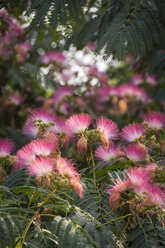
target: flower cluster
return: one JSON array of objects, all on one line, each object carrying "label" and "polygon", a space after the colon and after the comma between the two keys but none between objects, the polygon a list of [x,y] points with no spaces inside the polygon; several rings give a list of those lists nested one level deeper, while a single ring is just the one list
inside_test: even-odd
[{"label": "flower cluster", "polygon": [[144,210],[150,211],[156,208],[161,209],[165,207],[165,189],[162,185],[155,182],[155,178],[156,174],[159,169],[159,167],[155,163],[149,164],[144,167],[140,166],[128,169],[125,177],[122,181],[119,177],[116,181],[115,185],[107,190],[107,193],[111,195],[110,196],[109,200],[110,204],[113,208],[116,208],[120,206],[124,200],[123,201],[124,194],[127,195],[131,195],[131,200],[130,198],[126,200],[129,205],[131,211],[142,212],[146,211]]},{"label": "flower cluster", "polygon": [[9,15],[6,9],[2,8],[1,10],[0,8],[0,21],[2,22],[3,28],[2,26],[2,31],[0,35],[0,45],[1,43],[0,50],[0,58],[5,61],[7,61],[12,58],[17,60],[18,64],[23,64],[25,59],[26,59],[28,52],[32,47],[31,43],[28,41],[22,41],[22,37],[24,32],[18,22]]}]

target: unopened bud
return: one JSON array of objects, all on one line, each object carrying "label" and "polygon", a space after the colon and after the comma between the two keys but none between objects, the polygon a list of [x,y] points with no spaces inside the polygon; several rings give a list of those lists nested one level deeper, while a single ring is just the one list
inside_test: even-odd
[{"label": "unopened bud", "polygon": [[77,150],[79,154],[85,154],[87,151],[87,140],[85,136],[82,136],[78,141],[77,146]]}]

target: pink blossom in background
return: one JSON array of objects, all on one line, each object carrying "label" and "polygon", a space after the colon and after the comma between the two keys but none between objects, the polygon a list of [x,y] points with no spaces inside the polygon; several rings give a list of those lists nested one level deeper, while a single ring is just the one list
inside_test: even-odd
[{"label": "pink blossom in background", "polygon": [[58,64],[62,64],[62,63],[66,62],[66,58],[64,54],[62,52],[55,50],[54,51],[50,51],[46,53],[42,56],[41,57],[41,63],[45,64],[46,65],[51,64],[49,63],[54,63],[54,62]]},{"label": "pink blossom in background", "polygon": [[101,117],[97,119],[96,124],[96,128],[99,132],[100,130],[100,136],[104,146],[108,146],[109,145],[109,141],[112,140],[118,139],[118,137],[119,131],[117,126],[116,123],[111,120],[106,118],[102,116]]},{"label": "pink blossom in background", "polygon": [[118,147],[115,147],[114,143],[110,143],[108,147],[107,148],[103,146],[100,146],[96,149],[95,154],[94,154],[97,159],[101,161],[107,162],[116,158],[123,155],[123,154]]},{"label": "pink blossom in background", "polygon": [[110,94],[112,91],[112,87],[110,86],[102,86],[98,88],[97,93],[97,94],[99,101],[103,102],[106,101],[110,100]]},{"label": "pink blossom in background", "polygon": [[130,64],[135,60],[135,57],[133,55],[129,54],[127,54],[124,59],[125,63],[129,63],[127,64],[131,63]]},{"label": "pink blossom in background", "polygon": [[92,51],[95,51],[96,47],[97,49],[97,44],[91,41],[87,43],[86,46],[86,47]]},{"label": "pink blossom in background", "polygon": [[157,129],[159,130],[165,128],[165,115],[164,113],[156,112],[151,112],[147,114],[144,119],[147,124],[149,128],[153,129]]},{"label": "pink blossom in background", "polygon": [[17,106],[18,106],[24,102],[24,97],[18,92],[14,92],[9,96],[9,100],[14,104]]},{"label": "pink blossom in background", "polygon": [[118,87],[118,92],[120,97],[124,97],[133,98],[133,97],[138,100],[144,103],[147,103],[151,101],[151,100],[148,95],[146,91],[139,87],[131,84],[124,84]]},{"label": "pink blossom in background", "polygon": [[138,74],[133,76],[132,75],[131,82],[133,85],[138,85],[142,83],[143,83],[143,75],[142,74]]},{"label": "pink blossom in background", "polygon": [[137,143],[132,143],[134,144],[130,144],[126,147],[124,147],[124,150],[125,154],[131,161],[136,162],[145,161],[147,157],[147,150],[145,146],[141,144]]},{"label": "pink blossom in background", "polygon": [[17,52],[17,56],[16,57],[19,63],[22,64],[23,64],[25,59],[27,56],[28,51],[32,48],[32,44],[30,42],[26,41],[25,42],[17,44],[16,46],[15,44],[15,48]]},{"label": "pink blossom in background", "polygon": [[73,133],[77,133],[85,131],[85,130],[90,124],[92,120],[91,116],[90,115],[85,113],[80,113],[82,114],[77,114],[73,115],[67,119],[66,124],[67,125],[69,130]]},{"label": "pink blossom in background", "polygon": [[9,139],[5,138],[0,138],[0,157],[2,157],[6,156],[10,154],[14,151],[15,145],[13,141]]},{"label": "pink blossom in background", "polygon": [[73,95],[73,90],[71,88],[64,86],[62,86],[56,90],[53,96],[53,100],[55,108],[57,108],[60,102],[65,99],[65,98],[70,97]]},{"label": "pink blossom in background", "polygon": [[150,85],[154,86],[157,85],[156,76],[154,75],[146,75],[145,77],[145,81]]},{"label": "pink blossom in background", "polygon": [[53,172],[54,166],[54,164],[52,158],[48,156],[46,157],[41,156],[39,157],[38,157],[27,166],[27,170],[29,175],[34,176],[40,177],[43,176],[47,175],[52,172]]},{"label": "pink blossom in background", "polygon": [[124,127],[121,132],[121,138],[126,141],[129,142],[134,142],[140,139],[140,138],[143,134],[145,130],[141,124],[133,123],[135,124],[130,124]]}]

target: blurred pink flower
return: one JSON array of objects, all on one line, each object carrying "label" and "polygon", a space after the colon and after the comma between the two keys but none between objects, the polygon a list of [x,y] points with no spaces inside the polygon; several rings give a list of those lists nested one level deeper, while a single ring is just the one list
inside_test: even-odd
[{"label": "blurred pink flower", "polygon": [[153,86],[155,86],[157,84],[156,77],[155,75],[146,75],[145,77],[145,81],[149,84]]},{"label": "blurred pink flower", "polygon": [[54,63],[54,62],[58,64],[61,64],[65,62],[66,60],[66,58],[62,52],[55,50],[57,51],[50,51],[46,53],[42,56],[41,57],[41,63],[48,65],[46,64]]},{"label": "blurred pink flower", "polygon": [[138,85],[142,83],[143,82],[143,78],[142,74],[138,74],[133,76],[132,75],[131,82],[133,85]]},{"label": "blurred pink flower", "polygon": [[31,138],[36,138],[39,132],[39,126],[38,128],[37,123],[33,123],[36,121],[42,121],[42,123],[47,124],[54,124],[54,126],[51,126],[47,129],[51,130],[55,125],[55,116],[47,111],[43,109],[36,109],[38,110],[34,110],[31,114],[29,114],[26,122],[23,128],[23,133],[27,136]]}]

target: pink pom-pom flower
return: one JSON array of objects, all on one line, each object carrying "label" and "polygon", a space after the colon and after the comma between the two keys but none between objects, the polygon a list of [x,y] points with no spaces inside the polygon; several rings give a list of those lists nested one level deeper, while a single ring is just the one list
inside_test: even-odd
[{"label": "pink pom-pom flower", "polygon": [[147,151],[145,146],[141,144],[137,143],[132,143],[134,144],[130,144],[126,147],[124,149],[125,154],[131,161],[136,162],[145,161],[147,157]]},{"label": "pink pom-pom flower", "polygon": [[38,157],[27,166],[27,170],[29,175],[33,176],[37,176],[38,177],[46,175],[52,172],[54,168],[54,164],[52,158],[48,156],[46,157],[41,156],[39,157]]},{"label": "pink pom-pom flower", "polygon": [[107,147],[109,144],[109,140],[114,140],[118,138],[118,128],[116,124],[116,123],[111,120],[108,119],[102,116],[103,117],[98,118],[97,122],[96,123],[96,129],[99,130],[100,134],[100,137],[103,143],[103,145]]},{"label": "pink pom-pom flower", "polygon": [[[28,117],[28,118],[23,128],[23,133],[27,136],[31,138],[36,138],[39,133],[39,126],[38,128],[37,124],[40,121],[44,124],[53,124],[54,126],[50,126],[49,130],[55,126],[55,120],[55,116],[49,113],[45,110],[41,109],[40,109],[33,111]],[[36,121],[37,123],[35,123]]]},{"label": "pink pom-pom flower", "polygon": [[149,128],[153,129],[157,129],[159,130],[165,128],[165,114],[158,112],[152,112],[148,113],[145,117],[145,121],[147,124]]},{"label": "pink pom-pom flower", "polygon": [[108,147],[109,148],[103,147],[105,146],[100,146],[96,149],[95,153],[95,157],[100,160],[106,162],[110,161],[111,160],[115,159],[115,158],[120,156],[124,154],[118,149],[120,148],[116,147],[115,147],[113,143],[110,143]]},{"label": "pink pom-pom flower", "polygon": [[80,197],[84,196],[83,195],[83,185],[80,180],[80,176],[75,168],[66,158],[58,157],[55,162],[55,168],[58,174],[67,178],[68,178],[68,184],[70,185],[76,190]]},{"label": "pink pom-pom flower", "polygon": [[35,140],[23,147],[17,152],[17,169],[19,169],[29,165],[30,163],[36,159],[36,157],[41,155],[43,156],[47,156],[54,152],[58,147],[58,143],[53,142],[55,141],[51,141],[44,139],[39,139]]},{"label": "pink pom-pom flower", "polygon": [[77,114],[73,115],[66,120],[66,124],[69,130],[73,133],[77,133],[85,131],[85,129],[87,129],[90,124],[92,120],[91,116],[90,115],[85,113],[80,113],[82,114]]},{"label": "pink pom-pom flower", "polygon": [[5,139],[0,139],[0,157],[4,157],[10,154],[14,151],[14,148],[15,146],[13,141],[9,139],[7,139],[3,138]]},{"label": "pink pom-pom flower", "polygon": [[130,168],[127,173],[129,184],[133,186],[134,187],[138,187],[143,185],[147,185],[151,180],[150,174],[145,168],[141,167],[133,167],[135,168]]},{"label": "pink pom-pom flower", "polygon": [[140,124],[130,124],[126,126],[122,129],[121,134],[122,139],[129,142],[134,142],[138,140],[139,140],[139,139],[143,134],[145,130],[144,129],[142,125]]}]

